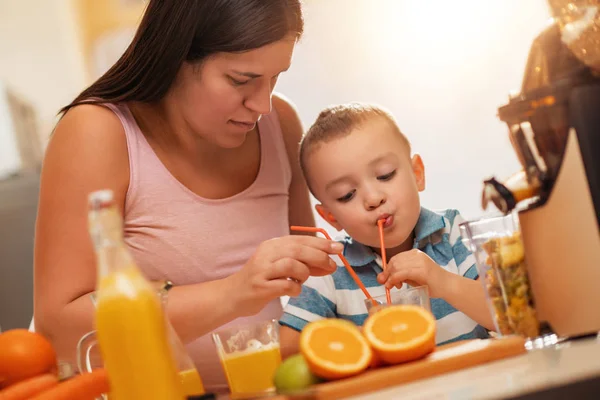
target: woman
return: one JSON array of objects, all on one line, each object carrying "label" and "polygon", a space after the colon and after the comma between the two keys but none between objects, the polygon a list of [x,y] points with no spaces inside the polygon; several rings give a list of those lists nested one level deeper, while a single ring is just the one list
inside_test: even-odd
[{"label": "woman", "polygon": [[298,116],[286,100],[271,95],[278,76],[289,68],[293,51],[303,27],[299,0],[150,0],[135,38],[121,59],[103,76],[61,111],[65,112],[49,144],[43,168],[35,248],[35,328],[52,339],[61,359],[73,360],[77,338],[93,328],[93,307],[88,295],[95,287],[95,258],[87,232],[86,199],[91,191],[106,188],[113,190],[124,213],[125,240],[139,267],[151,281],[170,280],[176,285],[169,293],[168,314],[196,363],[207,388],[213,392],[227,387],[208,333],[225,324],[277,318],[281,315],[280,296],[300,294],[300,285],[310,275],[330,274],[336,267],[328,255],[341,251],[337,244],[314,237],[289,235],[289,224],[314,225],[307,189],[297,166],[297,147],[302,131]]}]

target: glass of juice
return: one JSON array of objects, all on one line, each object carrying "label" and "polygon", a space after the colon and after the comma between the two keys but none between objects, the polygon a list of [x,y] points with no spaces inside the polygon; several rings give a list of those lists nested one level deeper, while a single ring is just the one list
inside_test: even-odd
[{"label": "glass of juice", "polygon": [[[413,287],[403,288],[399,290],[391,291],[390,295],[391,299],[391,305],[399,305],[403,304],[420,306],[430,311],[431,311],[430,299],[427,285]],[[369,299],[364,300],[365,305],[369,314],[371,314],[388,305],[386,295],[372,297],[379,304],[375,304]]]},{"label": "glass of juice", "polygon": [[228,381],[232,397],[238,399],[248,397],[253,397],[266,394],[275,390],[273,380],[277,368],[281,362],[279,335],[279,326],[277,320],[270,320],[247,325],[233,327],[220,330],[212,334],[222,366]]}]

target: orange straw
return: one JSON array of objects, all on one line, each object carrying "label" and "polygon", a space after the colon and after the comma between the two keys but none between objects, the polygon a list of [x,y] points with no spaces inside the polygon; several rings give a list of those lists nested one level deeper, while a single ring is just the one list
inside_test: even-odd
[{"label": "orange straw", "polygon": [[[387,268],[387,260],[385,247],[384,238],[383,225],[385,221],[385,219],[381,219],[377,221],[377,223],[379,230],[380,241],[380,245],[382,261],[383,270],[385,271]],[[387,304],[391,306],[391,296],[390,291],[391,290],[386,287],[386,296]]]},{"label": "orange straw", "polygon": [[[366,297],[372,301],[373,305],[380,304],[375,300],[374,300],[362,282],[341,252],[336,255],[338,255],[343,263],[348,272],[362,291]],[[305,232],[320,233],[324,235],[328,240],[332,240],[328,233],[324,229],[320,228],[312,227],[292,226],[289,228],[293,231]]]}]

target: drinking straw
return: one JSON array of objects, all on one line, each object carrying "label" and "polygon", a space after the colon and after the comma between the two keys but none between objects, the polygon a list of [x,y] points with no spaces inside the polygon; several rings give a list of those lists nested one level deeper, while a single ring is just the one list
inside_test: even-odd
[{"label": "drinking straw", "polygon": [[[387,261],[385,245],[384,240],[384,232],[383,225],[386,219],[381,219],[377,221],[377,223],[379,229],[380,245],[382,261],[382,266],[384,271],[388,270],[387,269]],[[391,298],[390,289],[386,287],[386,296],[387,304],[391,306]]]},{"label": "drinking straw", "polygon": [[[367,299],[370,299],[374,305],[380,304],[375,300],[374,300],[362,282],[341,252],[337,254],[340,258],[348,272],[365,295]],[[328,233],[322,228],[311,227],[295,226],[291,226],[290,230],[294,231],[305,232],[320,233],[325,236],[328,240],[332,240]]]}]

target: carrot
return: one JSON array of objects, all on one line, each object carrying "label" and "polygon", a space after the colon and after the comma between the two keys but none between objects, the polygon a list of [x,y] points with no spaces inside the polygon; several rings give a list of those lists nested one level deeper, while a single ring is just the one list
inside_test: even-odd
[{"label": "carrot", "polygon": [[103,368],[98,368],[89,373],[82,374],[69,379],[31,399],[32,400],[93,400],[101,395],[109,392],[109,385],[107,373]]},{"label": "carrot", "polygon": [[0,392],[0,400],[27,400],[41,392],[46,390],[58,384],[58,378],[54,375],[50,373],[46,373],[19,382],[11,385]]}]

